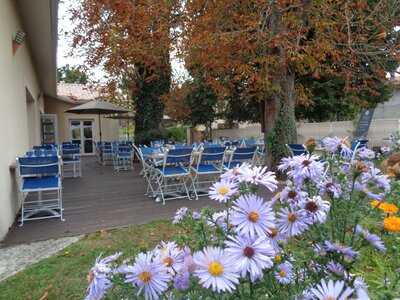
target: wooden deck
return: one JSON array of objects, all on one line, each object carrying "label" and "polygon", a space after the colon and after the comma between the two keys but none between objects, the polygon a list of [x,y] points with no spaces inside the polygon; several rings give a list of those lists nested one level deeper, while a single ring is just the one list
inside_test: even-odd
[{"label": "wooden deck", "polygon": [[156,203],[145,195],[145,181],[139,174],[140,165],[136,163],[134,171],[114,172],[111,166],[101,166],[91,157],[83,158],[83,178],[68,178],[63,180],[63,193],[65,222],[58,219],[53,219],[29,221],[22,227],[14,224],[6,238],[2,243],[2,247],[17,244],[88,233],[100,230],[126,226],[133,224],[140,224],[159,219],[170,219],[174,214],[177,208],[184,206],[198,208],[209,205],[218,205],[206,197],[202,197],[198,200],[177,199],[168,201],[164,207],[161,203]]}]

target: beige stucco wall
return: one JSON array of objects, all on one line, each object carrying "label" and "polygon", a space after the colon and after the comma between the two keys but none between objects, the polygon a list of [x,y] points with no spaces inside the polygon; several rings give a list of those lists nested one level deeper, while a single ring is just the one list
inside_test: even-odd
[{"label": "beige stucco wall", "polygon": [[[2,131],[0,139],[0,147],[1,151],[0,160],[0,240],[5,236],[9,228],[13,222],[16,214],[20,207],[20,202],[16,188],[16,183],[14,173],[9,167],[14,163],[17,156],[23,154],[34,144],[40,143],[40,111],[43,111],[43,99],[38,99],[39,94],[41,93],[29,51],[29,46],[26,42],[13,56],[12,49],[12,39],[17,30],[23,30],[15,5],[15,2],[10,0],[1,0],[0,5],[0,98],[1,103],[0,116],[0,127]],[[28,89],[33,98],[33,102],[27,102],[26,98],[26,88]]]},{"label": "beige stucco wall", "polygon": [[[70,129],[70,120],[90,120],[94,121],[94,137],[95,141],[99,141],[99,132],[98,115],[85,115],[65,113],[65,111],[71,108],[76,105],[55,99],[49,98],[45,98],[45,114],[57,114],[58,130],[58,142],[60,143],[71,140]],[[119,136],[119,121],[114,119],[105,118],[101,115],[102,137],[102,141],[113,141],[118,140]]]}]

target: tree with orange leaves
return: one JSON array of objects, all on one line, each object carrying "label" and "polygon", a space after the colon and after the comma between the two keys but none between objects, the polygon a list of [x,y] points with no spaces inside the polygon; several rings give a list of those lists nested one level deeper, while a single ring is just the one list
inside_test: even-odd
[{"label": "tree with orange leaves", "polygon": [[74,47],[85,53],[86,57],[86,64],[90,67],[102,65],[107,75],[107,92],[114,96],[123,93],[132,100],[135,113],[135,137],[140,142],[142,135],[149,131],[158,129],[163,115],[164,106],[161,100],[161,96],[169,91],[171,78],[170,53],[174,44],[175,35],[173,31],[176,21],[176,12],[180,7],[179,1],[137,0],[82,0],[72,12],[75,25],[73,32],[74,38]]},{"label": "tree with orange leaves", "polygon": [[323,1],[301,0],[250,0],[244,1],[222,0],[218,1],[200,0],[187,0],[185,4],[181,50],[188,68],[194,67],[202,69],[207,81],[223,99],[229,95],[236,84],[241,84],[241,99],[252,98],[260,103],[262,129],[264,133],[270,163],[276,163],[285,151],[285,144],[296,142],[295,105],[301,101],[310,101],[307,89],[297,78],[306,76],[313,77],[329,76],[345,79],[345,92],[354,94],[353,101],[363,101],[356,97],[359,90],[374,93],[386,78],[385,64],[390,61],[399,61],[399,32],[395,30],[400,14],[400,3],[395,0],[329,0]]}]

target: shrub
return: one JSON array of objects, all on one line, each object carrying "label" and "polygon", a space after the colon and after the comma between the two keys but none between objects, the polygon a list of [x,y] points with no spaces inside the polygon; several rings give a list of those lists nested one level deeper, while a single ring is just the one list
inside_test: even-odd
[{"label": "shrub", "polygon": [[186,133],[187,127],[185,126],[181,126],[177,125],[179,126],[170,127],[166,129],[168,139],[171,141],[176,142],[185,142],[187,137],[187,131]]}]

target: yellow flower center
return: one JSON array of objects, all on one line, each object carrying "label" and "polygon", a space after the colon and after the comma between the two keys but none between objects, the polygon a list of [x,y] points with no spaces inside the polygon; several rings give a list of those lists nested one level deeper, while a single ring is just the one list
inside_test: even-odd
[{"label": "yellow flower center", "polygon": [[217,277],[221,275],[224,271],[224,269],[221,263],[217,262],[218,261],[214,261],[210,263],[208,267],[208,271],[212,276]]},{"label": "yellow flower center", "polygon": [[287,273],[283,270],[280,270],[279,273],[280,278],[281,277],[285,277]]},{"label": "yellow flower center", "polygon": [[278,230],[275,228],[270,228],[269,230],[270,232],[268,233],[269,237],[273,238],[277,236],[278,234]]},{"label": "yellow flower center", "polygon": [[165,265],[168,267],[172,266],[173,262],[173,259],[171,257],[167,257],[163,259],[164,266]]},{"label": "yellow flower center", "polygon": [[145,283],[148,283],[151,279],[151,273],[146,271],[143,272],[138,275],[139,279]]},{"label": "yellow flower center", "polygon": [[282,259],[281,255],[275,255],[275,258],[274,259],[276,263],[280,263],[282,260]]},{"label": "yellow flower center", "polygon": [[288,221],[292,223],[296,221],[297,219],[296,215],[293,213],[289,213],[288,216]]},{"label": "yellow flower center", "polygon": [[255,223],[259,220],[259,216],[260,217],[258,213],[254,211],[253,211],[249,213],[248,216],[248,220],[254,223]]},{"label": "yellow flower center", "polygon": [[220,186],[217,191],[219,192],[217,193],[221,195],[224,196],[229,193],[229,187],[228,187],[224,185],[225,186]]}]

